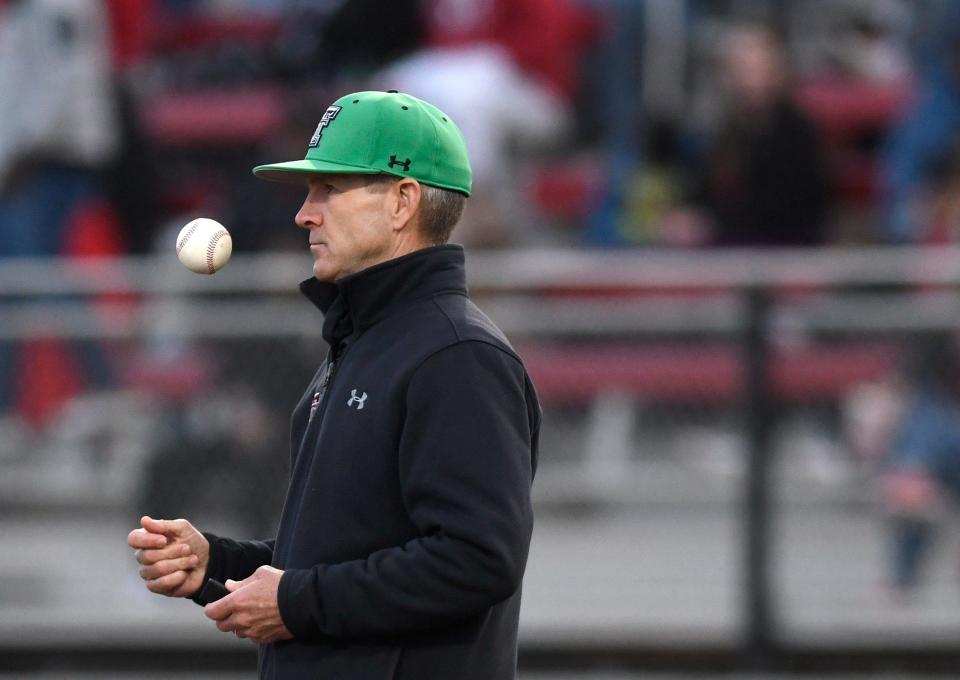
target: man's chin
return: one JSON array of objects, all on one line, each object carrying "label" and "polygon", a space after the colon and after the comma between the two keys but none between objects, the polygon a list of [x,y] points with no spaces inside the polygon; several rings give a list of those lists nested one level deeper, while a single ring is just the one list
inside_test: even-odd
[{"label": "man's chin", "polygon": [[313,267],[313,274],[316,279],[323,282],[332,282],[336,280],[337,276],[337,272],[331,268],[324,265],[318,261],[315,261]]}]

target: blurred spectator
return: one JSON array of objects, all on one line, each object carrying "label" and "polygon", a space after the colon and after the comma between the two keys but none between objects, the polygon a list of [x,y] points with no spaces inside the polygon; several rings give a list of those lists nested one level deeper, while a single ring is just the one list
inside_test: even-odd
[{"label": "blurred spectator", "polygon": [[890,134],[887,146],[884,178],[888,208],[887,239],[895,243],[914,243],[924,240],[923,208],[925,198],[931,190],[931,181],[935,181],[938,171],[949,165],[960,139],[960,28],[953,26],[949,31],[942,50],[933,60],[923,75],[916,100]]},{"label": "blurred spectator", "polygon": [[771,30],[759,26],[740,26],[733,30],[724,47],[723,62],[726,103],[719,130],[709,142],[706,158],[696,173],[694,203],[706,210],[706,223],[698,229],[688,215],[673,216],[667,226],[680,225],[687,242],[699,234],[706,243],[727,246],[769,246],[818,245],[825,242],[824,222],[828,196],[828,183],[817,132],[808,118],[793,102],[788,92],[787,72],[781,43]]},{"label": "blurred spectator", "polygon": [[960,500],[960,394],[958,380],[960,364],[956,337],[948,333],[933,336],[918,344],[910,376],[906,408],[895,433],[884,470],[884,499],[890,522],[892,559],[891,582],[897,592],[907,592],[918,584],[922,563],[928,552],[935,530],[935,522],[946,499]]},{"label": "blurred spectator", "polygon": [[[106,10],[101,2],[69,2],[62,0],[17,0],[0,5],[0,96],[0,257],[69,254],[115,254],[119,230],[108,204],[103,203],[104,190],[100,173],[117,156],[119,140],[110,58],[110,45]],[[37,372],[23,368],[24,384],[16,382],[10,342],[0,343],[0,414],[7,410],[16,396],[37,393]],[[96,368],[105,365],[100,356],[86,358],[91,379],[101,383],[106,377]],[[57,342],[24,347],[21,357],[36,357],[40,347],[58,354]],[[63,399],[64,386],[60,385],[54,404]]]},{"label": "blurred spectator", "polygon": [[424,3],[428,45],[437,48],[456,48],[482,44],[494,44],[503,48],[521,71],[567,102],[576,94],[579,62],[585,48],[596,33],[596,23],[592,14],[570,0],[474,0],[468,3],[461,0],[428,0]]},{"label": "blurred spectator", "polygon": [[96,194],[99,188],[95,171],[107,166],[118,150],[117,118],[111,86],[110,55],[107,20],[102,2],[64,2],[60,0],[14,0],[0,10],[0,105],[0,255],[46,255],[58,253],[69,213],[78,203]]},{"label": "blurred spectator", "polygon": [[508,229],[527,221],[518,191],[518,159],[523,152],[559,142],[570,126],[570,100],[576,85],[578,60],[593,33],[592,15],[567,0],[479,0],[469,3],[452,0],[432,0],[426,3],[427,48],[388,67],[373,80],[377,88],[398,89],[433,102],[452,116],[464,134],[473,167],[474,193],[454,238],[468,246],[498,246],[522,240],[523,235]]},{"label": "blurred spectator", "polygon": [[677,159],[677,135],[674,126],[662,120],[648,122],[645,131],[641,166],[632,172],[624,187],[622,210],[618,218],[617,235],[622,241],[634,245],[666,245],[677,246],[698,245],[706,238],[703,221],[691,211],[679,209],[683,202],[682,175]]}]

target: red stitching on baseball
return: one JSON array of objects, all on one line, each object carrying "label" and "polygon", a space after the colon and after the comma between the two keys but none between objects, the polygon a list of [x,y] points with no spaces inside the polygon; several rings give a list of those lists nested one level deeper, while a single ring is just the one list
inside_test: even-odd
[{"label": "red stitching on baseball", "polygon": [[182,249],[193,233],[195,232],[199,225],[195,220],[193,224],[181,238],[176,247],[176,253],[178,257]]},{"label": "red stitching on baseball", "polygon": [[214,254],[218,241],[224,236],[229,233],[224,229],[219,230],[221,231],[216,232],[211,236],[207,246],[206,259],[209,274],[215,273],[216,269],[214,265]]}]

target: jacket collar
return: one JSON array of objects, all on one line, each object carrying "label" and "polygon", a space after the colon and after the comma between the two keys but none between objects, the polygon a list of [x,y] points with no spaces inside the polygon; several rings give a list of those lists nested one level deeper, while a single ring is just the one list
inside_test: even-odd
[{"label": "jacket collar", "polygon": [[322,335],[329,345],[335,348],[352,335],[360,333],[409,302],[443,293],[467,294],[463,248],[458,245],[444,245],[425,248],[373,266],[332,283],[324,282],[311,278],[299,284],[301,291],[325,316]]}]

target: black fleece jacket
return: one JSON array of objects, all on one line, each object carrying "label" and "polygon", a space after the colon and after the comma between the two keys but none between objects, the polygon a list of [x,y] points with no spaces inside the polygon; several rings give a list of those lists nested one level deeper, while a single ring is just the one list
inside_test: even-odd
[{"label": "black fleece jacket", "polygon": [[281,617],[295,639],[260,647],[260,678],[504,680],[515,678],[520,589],[533,523],[529,491],[536,466],[540,409],[530,377],[503,334],[467,297],[463,250],[457,246],[437,246],[414,252],[330,284],[308,279],[300,288],[325,315],[323,334],[332,349],[291,416],[291,483],[275,541],[237,541],[206,534],[212,542],[208,578],[243,579],[264,563],[284,570],[278,593]]}]

